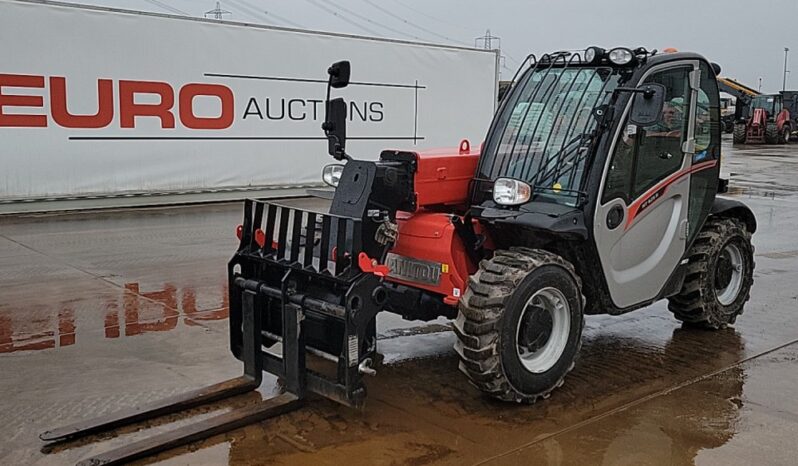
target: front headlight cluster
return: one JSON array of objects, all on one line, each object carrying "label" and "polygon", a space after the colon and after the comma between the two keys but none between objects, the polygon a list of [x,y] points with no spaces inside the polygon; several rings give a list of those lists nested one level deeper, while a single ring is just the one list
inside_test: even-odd
[{"label": "front headlight cluster", "polygon": [[499,178],[494,182],[493,193],[493,198],[496,203],[500,205],[511,206],[523,204],[531,199],[532,189],[530,185],[522,181],[509,178]]},{"label": "front headlight cluster", "polygon": [[327,165],[323,168],[322,177],[323,182],[333,187],[337,187],[340,181],[343,172],[344,166],[339,164],[331,164]]}]

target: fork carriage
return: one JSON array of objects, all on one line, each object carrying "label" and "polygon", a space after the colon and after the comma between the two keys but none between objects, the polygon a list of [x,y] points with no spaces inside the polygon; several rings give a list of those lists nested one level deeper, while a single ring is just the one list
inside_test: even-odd
[{"label": "fork carriage", "polygon": [[[247,200],[245,204],[240,247],[229,263],[231,351],[240,360],[245,337],[242,325],[246,293],[253,293],[252,305],[255,313],[261,315],[263,341],[269,346],[281,342],[282,356],[261,349],[264,370],[281,377],[287,390],[301,397],[310,391],[352,406],[361,406],[365,396],[365,388],[361,381],[363,373],[371,374],[376,348],[375,317],[388,298],[379,276],[361,271],[356,260],[362,254],[380,257],[384,253],[378,248],[363,248],[364,219],[300,209],[266,201]],[[306,351],[336,364],[336,375],[332,379],[306,367]]]}]

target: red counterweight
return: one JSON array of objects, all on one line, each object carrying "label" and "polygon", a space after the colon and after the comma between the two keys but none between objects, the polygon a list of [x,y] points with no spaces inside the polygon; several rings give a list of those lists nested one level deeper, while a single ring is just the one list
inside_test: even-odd
[{"label": "red counterweight", "polygon": [[470,145],[467,140],[462,140],[459,149],[443,149],[417,153],[417,167],[414,179],[414,184],[416,193],[417,211],[434,206],[449,206],[466,205],[468,201],[470,183],[474,176],[479,158],[479,151],[472,151]]}]

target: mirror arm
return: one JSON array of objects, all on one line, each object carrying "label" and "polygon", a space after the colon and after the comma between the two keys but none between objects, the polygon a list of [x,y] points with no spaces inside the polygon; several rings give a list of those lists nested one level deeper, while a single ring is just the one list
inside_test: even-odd
[{"label": "mirror arm", "polygon": [[644,98],[648,99],[652,98],[655,94],[655,92],[652,88],[648,87],[641,89],[642,88],[619,87],[614,90],[614,93],[626,92],[633,93],[638,93],[643,94]]},{"label": "mirror arm", "polygon": [[[322,128],[325,133],[325,135],[328,139],[331,138],[335,139],[336,148],[335,150],[335,154],[331,154],[337,159],[340,160],[344,159],[348,161],[352,160],[351,156],[341,149],[340,139],[334,134],[332,132],[334,128],[334,124],[328,121],[322,122]],[[339,158],[338,156],[342,156]]]},{"label": "mirror arm", "polygon": [[327,129],[325,126],[329,119],[329,106],[331,90],[332,75],[328,79],[326,92],[325,109],[325,114],[324,123],[322,124],[322,128],[326,133]]}]

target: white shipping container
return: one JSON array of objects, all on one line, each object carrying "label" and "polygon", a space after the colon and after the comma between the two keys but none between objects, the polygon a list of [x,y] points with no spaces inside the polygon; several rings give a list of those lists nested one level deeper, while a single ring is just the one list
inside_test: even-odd
[{"label": "white shipping container", "polygon": [[10,204],[29,200],[197,192],[318,184],[321,167],[330,161],[322,131],[327,66],[342,58],[352,62],[352,86],[334,93],[349,101],[348,152],[358,158],[375,159],[383,148],[417,149],[456,146],[463,137],[478,145],[484,137],[496,104],[498,65],[496,53],[489,51],[205,20],[36,1],[0,0],[0,153],[0,203]]}]

